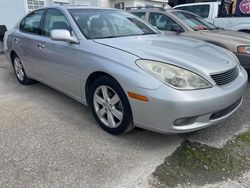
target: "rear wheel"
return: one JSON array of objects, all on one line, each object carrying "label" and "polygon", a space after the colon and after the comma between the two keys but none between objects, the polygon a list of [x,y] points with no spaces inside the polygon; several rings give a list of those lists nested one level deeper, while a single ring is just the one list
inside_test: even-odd
[{"label": "rear wheel", "polygon": [[118,135],[127,132],[133,128],[132,121],[132,115],[129,103],[127,97],[120,86],[115,80],[108,76],[103,76],[96,79],[92,84],[90,88],[90,97],[89,102],[94,116],[99,125],[106,131],[112,134]]},{"label": "rear wheel", "polygon": [[22,63],[19,57],[18,57],[15,53],[12,58],[13,67],[14,67],[15,74],[19,82],[24,85],[28,85],[36,82],[34,80],[27,77]]}]

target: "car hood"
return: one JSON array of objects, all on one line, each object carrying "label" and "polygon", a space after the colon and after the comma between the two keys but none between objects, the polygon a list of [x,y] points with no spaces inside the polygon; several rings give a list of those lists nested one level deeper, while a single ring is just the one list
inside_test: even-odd
[{"label": "car hood", "polygon": [[222,48],[194,39],[183,37],[170,36],[160,35],[148,35],[146,36],[141,36],[125,37],[105,39],[99,39],[94,41],[97,43],[118,49],[122,50],[135,55],[143,59],[148,59],[158,61],[175,65],[185,68],[198,73],[207,75],[212,73],[221,72],[232,68],[236,66],[236,60],[234,55],[230,52]]},{"label": "car hood", "polygon": [[237,52],[237,47],[241,45],[250,45],[250,35],[246,33],[233,31],[223,30],[213,30],[211,31],[206,30],[202,31],[194,31],[186,32],[182,34],[184,36],[193,38],[198,39],[220,45],[224,47],[233,52]]},{"label": "car hood", "polygon": [[213,30],[211,31],[201,31],[201,34],[204,35],[214,37],[219,37],[216,39],[223,40],[230,40],[230,41],[239,43],[244,44],[250,44],[250,35],[246,33],[234,31],[224,30]]}]

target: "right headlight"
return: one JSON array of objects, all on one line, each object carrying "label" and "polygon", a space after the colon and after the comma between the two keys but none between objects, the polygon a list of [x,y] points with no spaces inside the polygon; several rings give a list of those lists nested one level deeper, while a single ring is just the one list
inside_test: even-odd
[{"label": "right headlight", "polygon": [[164,83],[176,89],[183,90],[189,90],[202,89],[212,87],[212,85],[206,80],[200,76],[192,72],[182,68],[172,65],[155,61],[147,60],[138,60],[137,59],[136,64],[145,71]]}]

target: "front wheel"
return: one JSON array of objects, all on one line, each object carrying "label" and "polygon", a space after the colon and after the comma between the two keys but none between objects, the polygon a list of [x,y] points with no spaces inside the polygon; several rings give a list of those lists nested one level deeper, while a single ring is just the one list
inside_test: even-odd
[{"label": "front wheel", "polygon": [[106,131],[112,134],[117,135],[125,133],[133,128],[132,121],[132,115],[129,103],[127,97],[124,92],[120,86],[115,80],[108,76],[103,76],[96,79],[92,84],[90,88],[90,98],[89,102],[94,116],[99,125]]}]

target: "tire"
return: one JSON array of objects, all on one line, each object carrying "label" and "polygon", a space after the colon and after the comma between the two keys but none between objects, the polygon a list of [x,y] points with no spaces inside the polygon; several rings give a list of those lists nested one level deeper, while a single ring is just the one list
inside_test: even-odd
[{"label": "tire", "polygon": [[118,135],[126,133],[134,128],[132,121],[132,114],[128,99],[120,85],[112,78],[108,76],[102,76],[93,81],[89,89],[89,99],[88,101],[95,119],[100,126],[107,132],[114,135]]},{"label": "tire", "polygon": [[12,57],[12,62],[14,70],[16,77],[20,84],[21,83],[23,85],[29,85],[35,83],[36,81],[32,79],[28,78],[26,74],[22,63],[19,57],[15,54]]}]

